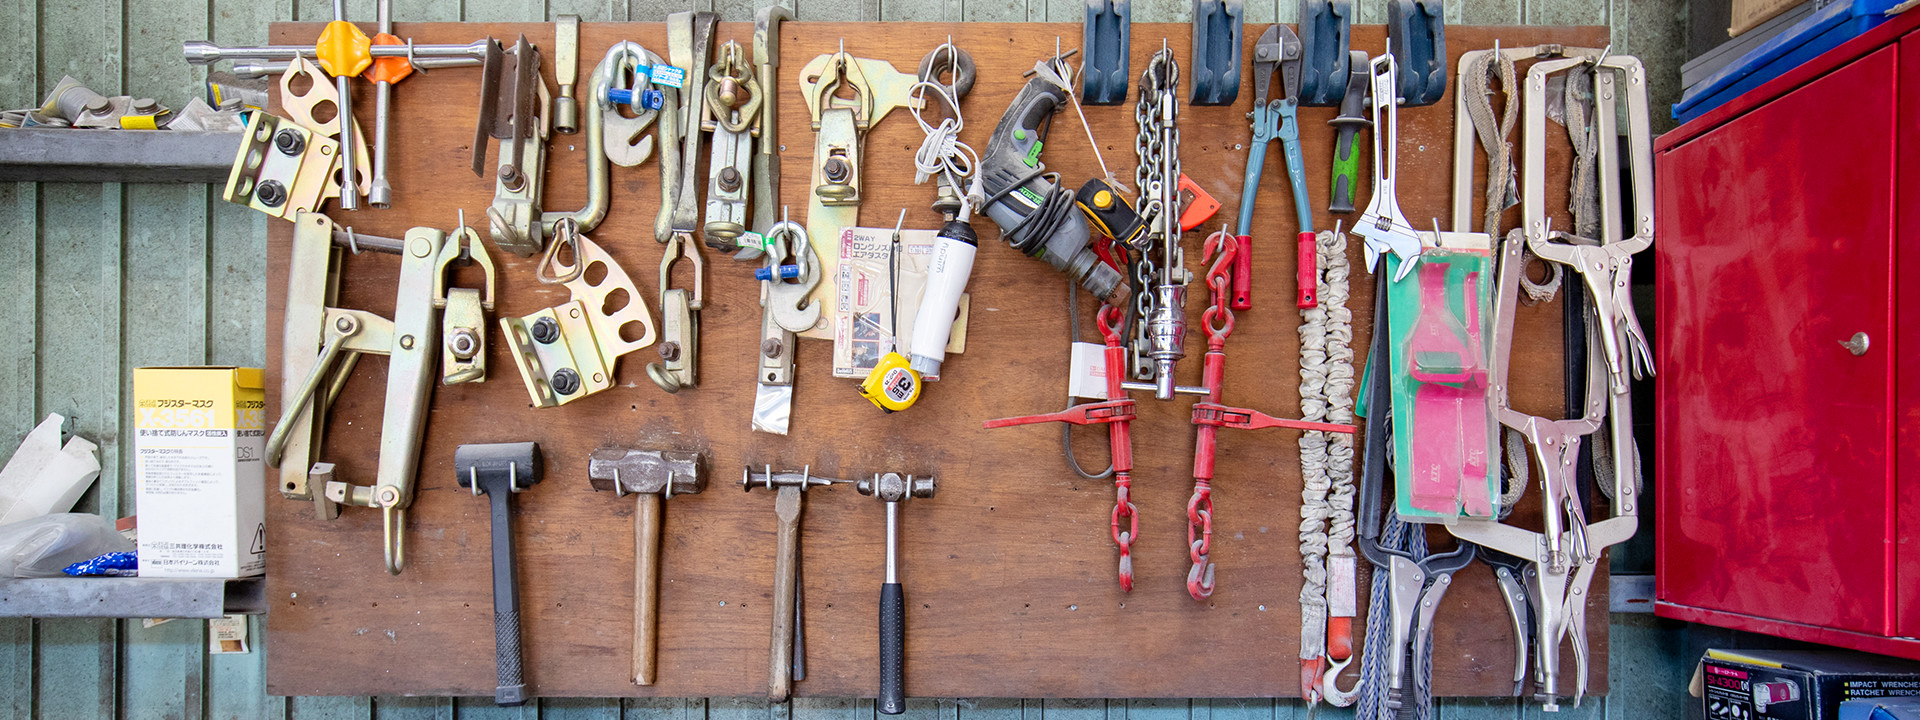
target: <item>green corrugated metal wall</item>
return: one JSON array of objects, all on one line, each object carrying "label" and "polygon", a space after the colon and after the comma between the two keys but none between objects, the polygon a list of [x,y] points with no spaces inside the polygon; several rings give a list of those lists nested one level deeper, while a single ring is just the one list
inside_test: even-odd
[{"label": "green corrugated metal wall", "polygon": [[[100,447],[103,475],[80,509],[115,516],[132,507],[122,442],[131,368],[148,365],[232,364],[258,366],[264,362],[264,217],[218,201],[216,188],[198,185],[0,183],[0,306],[21,330],[0,344],[0,366],[14,369],[0,385],[0,447],[12,448],[46,412],[61,412]],[[495,709],[487,699],[266,697],[261,654],[208,655],[204,622],[183,620],[143,629],[138,621],[0,620],[0,713],[20,718],[275,718],[322,719],[494,718],[706,720],[874,720],[871,701],[802,699],[773,707],[763,700],[544,700],[521,709]],[[69,73],[104,94],[130,93],[176,103],[200,94],[201,71],[179,60],[179,41],[206,38],[222,44],[263,44],[269,21],[332,19],[327,0],[5,0],[0,15],[0,108],[30,107]],[[1676,99],[1685,35],[1684,0],[1455,0],[1447,8],[1448,23],[1607,25],[1615,48],[1647,61],[1657,108]],[[1689,662],[1675,624],[1619,614],[1611,626],[1613,693],[1563,717],[1651,718],[1681,717]],[[908,716],[931,720],[1278,720],[1307,716],[1297,702],[1260,700],[1087,701],[913,700]],[[1080,21],[1081,0],[800,0],[798,16],[805,20]],[[654,21],[684,5],[643,0],[401,0],[394,11],[402,21],[541,21],[575,13],[588,21]],[[1535,717],[1540,711],[1509,699],[1441,702],[1445,719]],[[1183,0],[1134,0],[1134,19],[1143,22],[1187,21],[1191,10]],[[1293,22],[1293,0],[1248,1],[1249,22]],[[707,0],[693,4],[743,22],[763,0]],[[1382,2],[1360,0],[1359,23],[1383,22]],[[374,0],[351,0],[351,17],[372,18]],[[264,643],[256,619],[252,640]],[[1323,709],[1320,717],[1352,716]]]}]

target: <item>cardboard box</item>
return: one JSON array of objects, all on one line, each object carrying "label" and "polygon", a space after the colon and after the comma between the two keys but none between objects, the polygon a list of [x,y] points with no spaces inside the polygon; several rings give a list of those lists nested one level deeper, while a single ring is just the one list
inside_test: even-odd
[{"label": "cardboard box", "polygon": [[1702,698],[1706,720],[1839,720],[1841,704],[1848,700],[1902,697],[1920,694],[1920,662],[1847,651],[1739,650],[1709,650],[1701,661],[1693,681],[1693,695]]},{"label": "cardboard box", "polygon": [[1738,36],[1752,29],[1794,7],[1812,0],[1732,0],[1730,25],[1728,33],[1730,37]]},{"label": "cardboard box", "polygon": [[1839,720],[1920,720],[1920,697],[1906,697],[1869,700],[1854,700],[1843,702],[1840,707]]},{"label": "cardboard box", "polygon": [[138,368],[134,372],[134,406],[136,502],[140,577],[234,578],[264,573],[265,416],[263,371],[255,368],[209,367]]}]

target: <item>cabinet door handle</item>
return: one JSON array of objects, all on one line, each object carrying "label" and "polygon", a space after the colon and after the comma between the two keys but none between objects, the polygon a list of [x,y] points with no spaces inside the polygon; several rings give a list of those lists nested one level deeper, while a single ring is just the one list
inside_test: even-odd
[{"label": "cabinet door handle", "polygon": [[1861,356],[1865,354],[1869,348],[1870,342],[1868,335],[1863,332],[1856,332],[1850,340],[1838,342],[1840,345],[1845,348],[1855,356]]}]

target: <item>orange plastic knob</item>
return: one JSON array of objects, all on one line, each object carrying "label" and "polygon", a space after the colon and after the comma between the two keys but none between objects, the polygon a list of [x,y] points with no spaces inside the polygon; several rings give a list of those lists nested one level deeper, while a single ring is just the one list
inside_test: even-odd
[{"label": "orange plastic knob", "polygon": [[370,66],[373,60],[370,50],[371,41],[367,35],[351,22],[333,21],[328,24],[316,43],[316,58],[322,69],[334,76],[358,76]]},{"label": "orange plastic knob", "polygon": [[[411,74],[414,68],[406,57],[384,57],[373,60],[373,69],[365,77],[371,82],[396,84]],[[372,37],[372,43],[378,45],[404,45],[402,40],[388,33],[380,33]]]}]

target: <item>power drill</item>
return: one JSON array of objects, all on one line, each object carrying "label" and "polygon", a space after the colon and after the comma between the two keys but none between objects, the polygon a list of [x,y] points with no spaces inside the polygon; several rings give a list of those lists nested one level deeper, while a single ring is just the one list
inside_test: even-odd
[{"label": "power drill", "polygon": [[1076,210],[1075,194],[1049,179],[1039,158],[1043,145],[1042,126],[1067,100],[1064,92],[1038,75],[1027,82],[996,126],[982,159],[979,180],[985,214],[995,221],[1010,246],[1070,274],[1079,284],[1110,305],[1122,306],[1132,293],[1123,274],[1101,261],[1093,248],[1086,216]]}]

